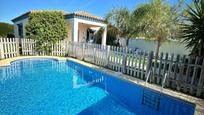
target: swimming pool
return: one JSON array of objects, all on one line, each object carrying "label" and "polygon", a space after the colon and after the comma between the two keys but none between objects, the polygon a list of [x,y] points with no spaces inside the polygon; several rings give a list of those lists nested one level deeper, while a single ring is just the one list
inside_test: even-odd
[{"label": "swimming pool", "polygon": [[62,62],[52,59],[25,59],[21,60],[15,61],[9,66],[0,68],[0,114],[13,114],[17,113],[22,114],[61,114],[74,115],[78,114],[81,115],[100,114],[107,115],[111,114],[120,115],[147,115],[193,115],[195,110],[195,105],[174,98],[134,84],[97,70],[93,69],[72,61],[62,61]]}]

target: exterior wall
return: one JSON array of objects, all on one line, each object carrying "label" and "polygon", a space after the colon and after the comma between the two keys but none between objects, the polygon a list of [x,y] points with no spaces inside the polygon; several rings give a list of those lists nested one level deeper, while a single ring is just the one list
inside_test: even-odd
[{"label": "exterior wall", "polygon": [[97,26],[103,27],[107,27],[107,24],[103,23],[96,22],[92,21],[86,20],[75,18],[74,18],[76,22],[84,23],[87,24]]},{"label": "exterior wall", "polygon": [[[87,28],[92,27],[104,27],[107,31],[106,27],[107,29],[107,24],[106,24],[102,22],[95,21],[82,19],[80,18],[69,18],[71,19],[66,19],[64,20],[68,23],[69,27],[68,25],[68,31],[67,40],[69,41],[84,42],[86,41],[87,33]],[[24,19],[16,21],[15,23],[14,21],[14,31],[15,37],[19,37],[18,32],[18,26],[16,25],[20,24],[23,24],[23,37],[25,37],[25,27],[28,22],[28,18],[24,18]],[[106,34],[107,34],[105,30],[103,37],[103,44],[107,43],[106,42]]]},{"label": "exterior wall", "polygon": [[86,42],[87,36],[87,29],[90,27],[88,25],[80,23],[79,26],[78,30],[79,29],[78,33],[79,31],[78,35],[80,36],[78,36],[79,40],[79,42]]},{"label": "exterior wall", "polygon": [[69,42],[72,41],[72,31],[73,25],[72,24],[73,20],[71,19],[65,19],[66,23],[67,21],[68,28],[68,32],[67,39]]},{"label": "exterior wall", "polygon": [[22,22],[23,26],[23,37],[25,37],[25,32],[26,34],[25,29],[25,27],[28,22],[28,18],[25,18],[25,19],[18,21],[14,23],[14,33],[15,37],[19,38],[18,32],[18,28],[17,24],[21,24]]},{"label": "exterior wall", "polygon": [[[184,55],[188,55],[190,53],[190,49],[187,50],[185,47],[185,44],[179,43],[181,42],[173,41],[170,42],[166,41],[168,42],[163,42],[160,48],[160,52],[167,53],[171,53]],[[137,48],[148,51],[154,51],[156,50],[157,42],[152,40],[135,39],[134,39],[130,39],[129,42],[128,47],[133,48]]]},{"label": "exterior wall", "polygon": [[[103,23],[96,22],[88,20],[85,20],[77,18],[74,18],[69,21],[72,23],[72,40],[76,42],[79,42],[80,40],[78,40],[79,36],[81,38],[82,36],[82,38],[86,35],[83,33],[85,31],[86,27],[82,27],[78,25],[81,23],[88,25],[90,26],[88,27],[94,26],[98,27],[102,27],[107,28],[107,24]],[[106,33],[103,38],[104,40],[105,38],[104,42],[104,46],[105,45],[106,37]],[[83,43],[84,40],[83,39],[81,40]],[[81,33],[80,31],[81,29]]]}]

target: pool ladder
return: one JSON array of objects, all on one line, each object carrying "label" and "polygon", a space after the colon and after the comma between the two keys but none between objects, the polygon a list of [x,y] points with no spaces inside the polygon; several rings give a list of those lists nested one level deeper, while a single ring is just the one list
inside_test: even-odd
[{"label": "pool ladder", "polygon": [[142,100],[142,104],[147,106],[158,111],[159,111],[161,96],[161,94],[159,94],[150,90],[143,90]]},{"label": "pool ladder", "polygon": [[[159,110],[161,95],[162,94],[166,79],[168,75],[167,73],[166,73],[162,82],[161,90],[159,94],[157,93],[147,89],[143,89],[142,102],[142,104],[154,109],[158,111]],[[150,77],[152,73],[152,69],[150,69],[146,78],[145,84],[147,84]]]},{"label": "pool ladder", "polygon": [[[165,75],[161,85],[161,92],[163,92],[163,89],[168,75],[168,73],[165,73]],[[145,86],[147,84],[149,80],[152,73],[152,69],[150,69],[148,73],[145,81]]]}]

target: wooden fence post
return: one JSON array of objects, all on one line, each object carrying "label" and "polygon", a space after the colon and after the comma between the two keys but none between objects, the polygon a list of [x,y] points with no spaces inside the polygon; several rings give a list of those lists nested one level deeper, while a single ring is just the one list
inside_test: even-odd
[{"label": "wooden fence post", "polygon": [[195,65],[193,69],[193,74],[191,80],[191,84],[190,82],[191,85],[190,90],[190,94],[193,94],[194,93],[193,89],[194,91],[194,86],[193,88],[195,79],[197,76],[197,74],[198,70],[197,70],[199,63],[198,65],[199,59],[199,57],[194,58],[197,59],[195,61]]},{"label": "wooden fence post", "polygon": [[4,55],[3,42],[3,38],[0,38],[0,59],[4,59]]},{"label": "wooden fence post", "polygon": [[21,39],[17,38],[16,39],[16,52],[18,57],[20,55],[19,51],[20,53],[20,47],[19,49],[20,45],[20,41],[22,38]]},{"label": "wooden fence post", "polygon": [[197,89],[196,96],[200,97],[202,92],[203,85],[204,81],[204,58],[201,60],[203,60],[201,69],[201,73],[199,78],[198,85]]},{"label": "wooden fence post", "polygon": [[153,55],[153,51],[152,51],[148,53],[148,58],[147,63],[145,76],[147,77],[148,73],[151,71],[152,67]]},{"label": "wooden fence post", "polygon": [[69,56],[73,57],[74,56],[73,52],[74,50],[73,46],[73,42],[70,42],[69,46],[70,44],[70,52]]},{"label": "wooden fence post", "polygon": [[68,42],[68,56],[72,56],[73,46],[72,47],[72,42]]},{"label": "wooden fence post", "polygon": [[74,57],[77,58],[76,47],[77,47],[75,42],[73,42],[73,46],[74,50],[73,48]]},{"label": "wooden fence post", "polygon": [[[176,75],[178,74],[177,70],[178,72],[179,66],[180,55],[178,55],[177,54],[176,59],[174,70],[173,78],[176,82],[177,80],[176,84],[174,84],[176,89],[179,90],[180,90],[180,85],[181,85],[179,81],[180,81],[181,77],[181,76]],[[173,85],[173,87],[174,87],[174,86]]]},{"label": "wooden fence post", "polygon": [[104,66],[108,68],[109,66],[110,53],[110,46],[109,45],[105,48],[107,48],[106,51],[106,66]]},{"label": "wooden fence post", "polygon": [[68,41],[66,39],[65,44],[66,44],[65,49],[65,55],[67,58],[69,51]]},{"label": "wooden fence post", "polygon": [[168,80],[169,74],[167,70],[167,63],[169,55],[170,54],[166,53],[165,56],[164,64],[162,76],[163,76],[162,81],[164,80],[165,76],[166,73],[167,75],[167,76],[164,82],[165,82],[163,85],[163,87],[165,87],[167,83],[166,81]]},{"label": "wooden fence post", "polygon": [[96,54],[96,49],[94,45],[93,52],[92,58],[93,57],[92,63],[96,64],[95,63],[96,56],[95,58]]},{"label": "wooden fence post", "polygon": [[122,64],[123,68],[122,69],[122,73],[126,74],[124,73],[126,73],[126,69],[127,55],[127,47],[123,48],[123,53],[122,57],[123,55],[122,60]]},{"label": "wooden fence post", "polygon": [[85,43],[82,43],[82,60],[84,60],[85,50]]},{"label": "wooden fence post", "polygon": [[[163,52],[161,52],[159,58],[157,59],[161,62],[158,62],[159,66],[158,65],[158,70],[156,82],[158,85],[159,83],[160,85],[160,81],[162,81],[161,75],[161,73],[163,62],[163,54],[164,56]],[[161,82],[161,85],[163,83]]]}]

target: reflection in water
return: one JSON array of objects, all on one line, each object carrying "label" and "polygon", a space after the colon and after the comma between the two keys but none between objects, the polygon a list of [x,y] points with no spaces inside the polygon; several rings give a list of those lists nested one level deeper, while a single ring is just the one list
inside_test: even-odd
[{"label": "reflection in water", "polygon": [[[1,78],[0,89],[0,110],[2,114],[11,114],[15,113],[30,114],[64,114],[75,115],[88,108],[102,99],[106,97],[106,93],[98,87],[94,86],[103,81],[103,78],[99,79],[100,78],[91,78],[88,80],[86,75],[87,71],[80,73],[79,73],[72,68],[66,65],[69,62],[59,62],[55,60],[45,59],[44,60],[40,59],[28,59],[24,60],[14,61],[10,67],[0,68],[1,73],[0,74]],[[73,76],[77,77],[77,84],[81,84],[89,82],[89,85],[75,89],[73,87]],[[81,73],[85,76],[80,76]]]},{"label": "reflection in water", "polygon": [[40,59],[41,64],[40,62],[39,64],[39,59],[24,59],[26,60],[21,60],[12,62],[10,66],[4,67],[0,67],[0,82],[2,83],[6,81],[7,80],[12,79],[18,77],[25,76],[23,75],[30,74],[28,75],[32,76],[32,73],[39,72],[40,72],[41,69],[46,70],[46,67],[50,72],[50,69],[54,71],[61,72],[66,72],[68,69],[66,65],[65,67],[65,62],[58,62],[56,59],[55,61],[48,59]]},{"label": "reflection in water", "polygon": [[107,78],[103,76],[105,75],[104,74],[100,72],[96,72],[94,69],[82,67],[83,66],[79,64],[74,62],[67,62],[68,66],[72,68],[75,72],[77,74],[73,75],[72,80],[73,88],[78,88],[90,86],[95,86],[100,88],[103,89],[106,94],[109,94],[107,90],[107,80],[106,82]]},{"label": "reflection in water", "polygon": [[[89,86],[99,83],[103,82],[104,80],[103,75],[101,78],[93,79],[93,80],[82,83],[79,83],[78,81],[78,77],[74,75],[73,78],[73,88],[80,88],[85,86]],[[81,79],[80,78],[80,80],[81,80]]]},{"label": "reflection in water", "polygon": [[7,80],[10,79],[11,79],[17,76],[21,76],[21,71],[19,71],[19,68],[20,64],[18,63],[12,63],[12,65],[7,67],[0,67],[0,82],[2,83]]}]

